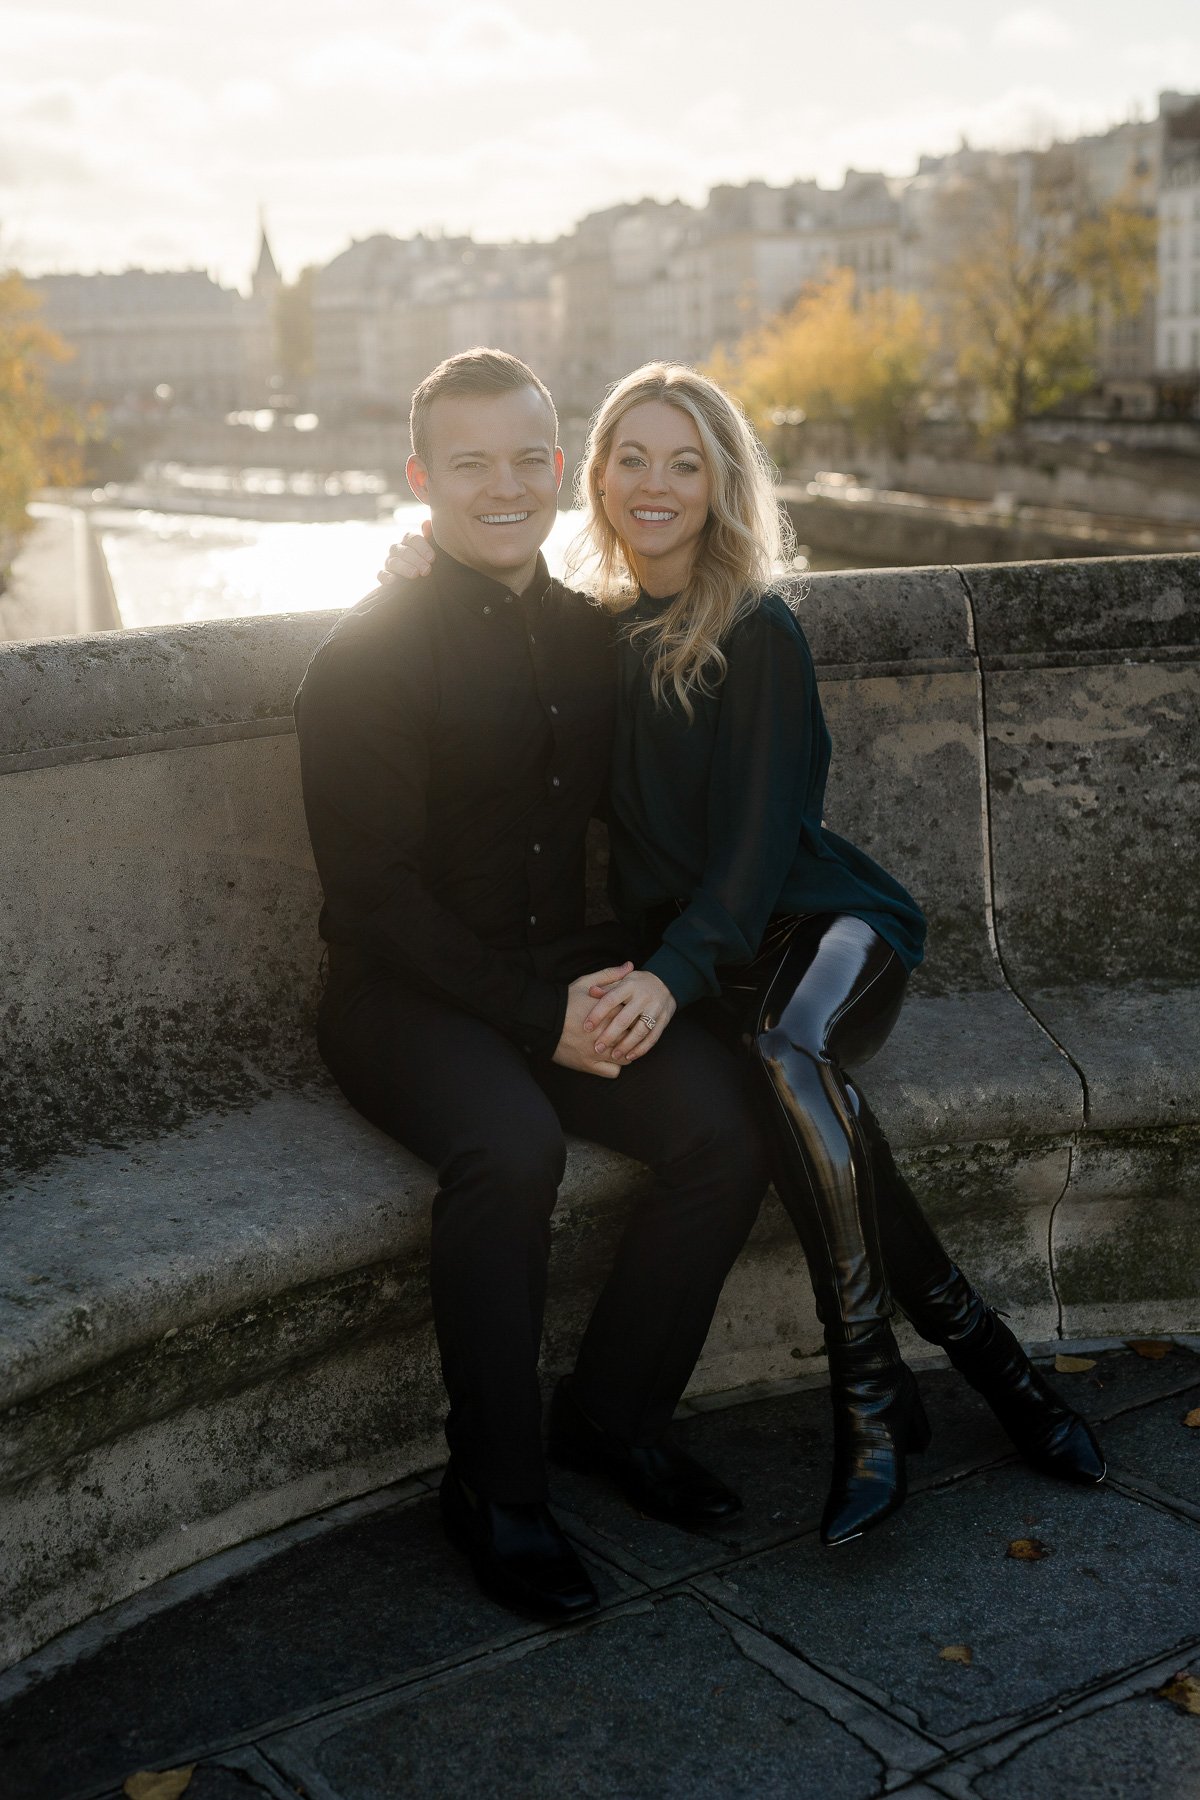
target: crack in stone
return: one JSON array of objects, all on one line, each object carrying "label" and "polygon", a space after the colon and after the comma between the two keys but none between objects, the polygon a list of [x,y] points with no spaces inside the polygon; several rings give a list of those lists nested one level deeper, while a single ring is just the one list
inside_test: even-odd
[{"label": "crack in stone", "polygon": [[996,873],[990,799],[990,761],[988,731],[988,701],[987,680],[978,647],[974,599],[964,570],[956,567],[955,572],[963,588],[967,610],[970,644],[979,705],[981,750],[980,770],[981,786],[981,823],[984,851],[985,875],[985,914],[989,942],[1006,988],[1074,1071],[1080,1083],[1082,1094],[1083,1122],[1086,1127],[1090,1117],[1090,1091],[1083,1069],[1019,991],[1009,972],[1000,944],[995,915]]},{"label": "crack in stone", "polygon": [[696,1596],[709,1614],[725,1631],[739,1654],[769,1674],[796,1697],[811,1705],[859,1742],[881,1765],[883,1792],[891,1792],[890,1777],[899,1776],[905,1780],[944,1754],[944,1744],[913,1726],[883,1704],[868,1697],[860,1689],[801,1656],[751,1609],[755,1623],[723,1607],[721,1602],[697,1589]]}]

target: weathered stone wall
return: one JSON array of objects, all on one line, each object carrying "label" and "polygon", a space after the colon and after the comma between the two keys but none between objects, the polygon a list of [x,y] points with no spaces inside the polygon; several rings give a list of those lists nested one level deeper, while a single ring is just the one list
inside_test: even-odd
[{"label": "weathered stone wall", "polygon": [[[425,1272],[432,1173],[357,1118],[335,1093],[312,1053],[319,892],[302,817],[290,699],[328,618],[305,615],[0,648],[0,970],[0,1238],[0,1662],[123,1594],[216,1548],[435,1460],[440,1402]],[[1200,923],[1196,916],[1195,795],[1200,763],[1200,557],[1016,567],[814,576],[802,601],[835,745],[827,818],[911,884],[931,914],[930,953],[891,1041],[863,1081],[947,1242],[1028,1335],[1200,1327]],[[820,1347],[805,1271],[782,1209],[769,1204],[728,1286],[695,1383],[707,1392],[792,1372]],[[557,1218],[546,1371],[565,1367],[640,1176],[619,1158],[575,1148]]]}]

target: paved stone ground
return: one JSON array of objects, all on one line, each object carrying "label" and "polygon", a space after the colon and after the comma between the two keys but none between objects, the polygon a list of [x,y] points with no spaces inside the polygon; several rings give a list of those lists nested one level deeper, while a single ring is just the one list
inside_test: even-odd
[{"label": "paved stone ground", "polygon": [[[401,1800],[405,1797],[712,1799],[864,1800],[884,1793],[977,1800],[1200,1800],[1200,1720],[1157,1693],[1181,1671],[1200,1679],[1200,1432],[1182,1421],[1200,1402],[1200,1341],[1182,1340],[1155,1361],[1124,1347],[1071,1347],[1095,1364],[1054,1378],[1103,1429],[1111,1475],[1101,1490],[1079,1492],[1035,1475],[1015,1460],[983,1405],[944,1365],[920,1374],[936,1434],[903,1512],[868,1539],[831,1553],[815,1537],[830,1437],[825,1391],[797,1383],[728,1405],[693,1405],[677,1428],[686,1445],[743,1488],[748,1507],[733,1529],[700,1537],[640,1518],[593,1480],[557,1474],[554,1504],[595,1571],[605,1604],[597,1618],[566,1632],[522,1624],[478,1595],[438,1529],[433,1473],[207,1562],[79,1629],[0,1680],[0,1793],[4,1800],[110,1800],[133,1771],[195,1765],[185,1800]],[[1037,1562],[1007,1556],[1013,1540],[1040,1539],[1048,1552]],[[950,1646],[967,1646],[970,1660],[947,1660]]]}]

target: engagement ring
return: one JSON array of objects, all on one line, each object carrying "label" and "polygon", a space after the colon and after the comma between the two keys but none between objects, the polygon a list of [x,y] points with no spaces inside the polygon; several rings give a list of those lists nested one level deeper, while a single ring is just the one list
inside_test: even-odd
[{"label": "engagement ring", "polygon": [[644,1013],[640,1016],[642,1021],[649,1031],[653,1031],[656,1024],[656,1017],[648,1013]]}]

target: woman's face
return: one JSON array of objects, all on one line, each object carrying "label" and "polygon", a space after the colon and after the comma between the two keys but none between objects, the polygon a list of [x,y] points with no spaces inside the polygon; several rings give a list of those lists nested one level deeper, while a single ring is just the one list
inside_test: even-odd
[{"label": "woman's face", "polygon": [[708,516],[712,482],[696,427],[688,413],[663,401],[650,400],[631,407],[619,420],[602,477],[604,510],[612,526],[626,546],[632,566],[648,592],[659,598],[677,593],[687,580]]}]

